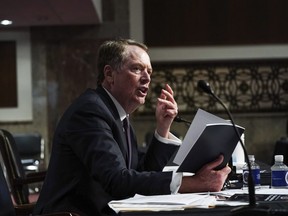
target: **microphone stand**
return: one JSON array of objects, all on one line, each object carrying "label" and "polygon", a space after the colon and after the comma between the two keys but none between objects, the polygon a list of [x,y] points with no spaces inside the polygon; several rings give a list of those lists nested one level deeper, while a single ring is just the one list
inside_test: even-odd
[{"label": "microphone stand", "polygon": [[205,92],[214,97],[223,107],[228,115],[230,119],[236,134],[237,135],[243,149],[245,157],[249,171],[248,176],[248,185],[249,201],[249,205],[247,206],[243,206],[237,207],[231,210],[231,215],[236,216],[255,216],[259,215],[264,216],[269,214],[269,208],[266,206],[260,206],[256,205],[255,190],[254,182],[252,174],[251,164],[249,160],[248,154],[245,147],[238,130],[236,126],[233,118],[230,112],[226,106],[219,97],[215,95],[209,84],[202,80],[201,79],[198,83],[198,87],[199,87]]}]

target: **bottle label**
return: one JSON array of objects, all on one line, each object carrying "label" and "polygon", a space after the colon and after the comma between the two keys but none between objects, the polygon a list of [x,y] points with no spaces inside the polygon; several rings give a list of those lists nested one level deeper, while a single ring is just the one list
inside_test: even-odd
[{"label": "bottle label", "polygon": [[280,171],[272,171],[271,176],[271,186],[282,187],[288,186],[288,171],[282,170]]},{"label": "bottle label", "polygon": [[[254,183],[255,186],[260,185],[260,169],[252,169],[252,175]],[[245,185],[249,184],[248,183],[249,170],[243,170],[243,184]]]}]

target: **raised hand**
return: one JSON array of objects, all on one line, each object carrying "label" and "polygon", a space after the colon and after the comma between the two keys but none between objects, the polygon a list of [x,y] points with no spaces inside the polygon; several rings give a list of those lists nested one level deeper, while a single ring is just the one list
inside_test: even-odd
[{"label": "raised hand", "polygon": [[157,122],[156,129],[159,135],[163,137],[167,138],[170,130],[170,127],[172,123],[174,118],[177,116],[178,112],[178,107],[173,95],[173,91],[171,87],[167,84],[166,84],[164,89],[162,89],[161,93],[157,100],[156,113],[156,120]]}]

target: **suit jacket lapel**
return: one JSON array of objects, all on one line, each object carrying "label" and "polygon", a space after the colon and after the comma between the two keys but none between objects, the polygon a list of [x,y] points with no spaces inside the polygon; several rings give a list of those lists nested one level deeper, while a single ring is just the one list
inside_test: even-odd
[{"label": "suit jacket lapel", "polygon": [[[123,130],[123,125],[121,120],[117,109],[113,101],[107,93],[104,88],[100,86],[98,87],[97,87],[96,91],[104,102],[110,111],[114,118],[117,126],[120,131],[121,142],[118,143],[121,150],[124,158],[128,168],[128,155],[129,149],[128,151],[128,146],[124,131]],[[132,131],[131,126],[130,124],[131,138],[132,152],[133,152],[134,147],[133,149],[134,144],[133,143],[135,142],[133,130]],[[133,157],[132,157],[132,161],[131,162],[133,161]],[[132,153],[132,155],[133,156],[134,153]]]}]

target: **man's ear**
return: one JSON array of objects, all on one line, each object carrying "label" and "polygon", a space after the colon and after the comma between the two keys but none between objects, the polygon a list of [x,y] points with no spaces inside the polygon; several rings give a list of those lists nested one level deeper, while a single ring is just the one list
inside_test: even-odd
[{"label": "man's ear", "polygon": [[106,81],[110,84],[112,84],[114,81],[114,76],[113,69],[110,65],[106,65],[104,68],[104,76]]}]

